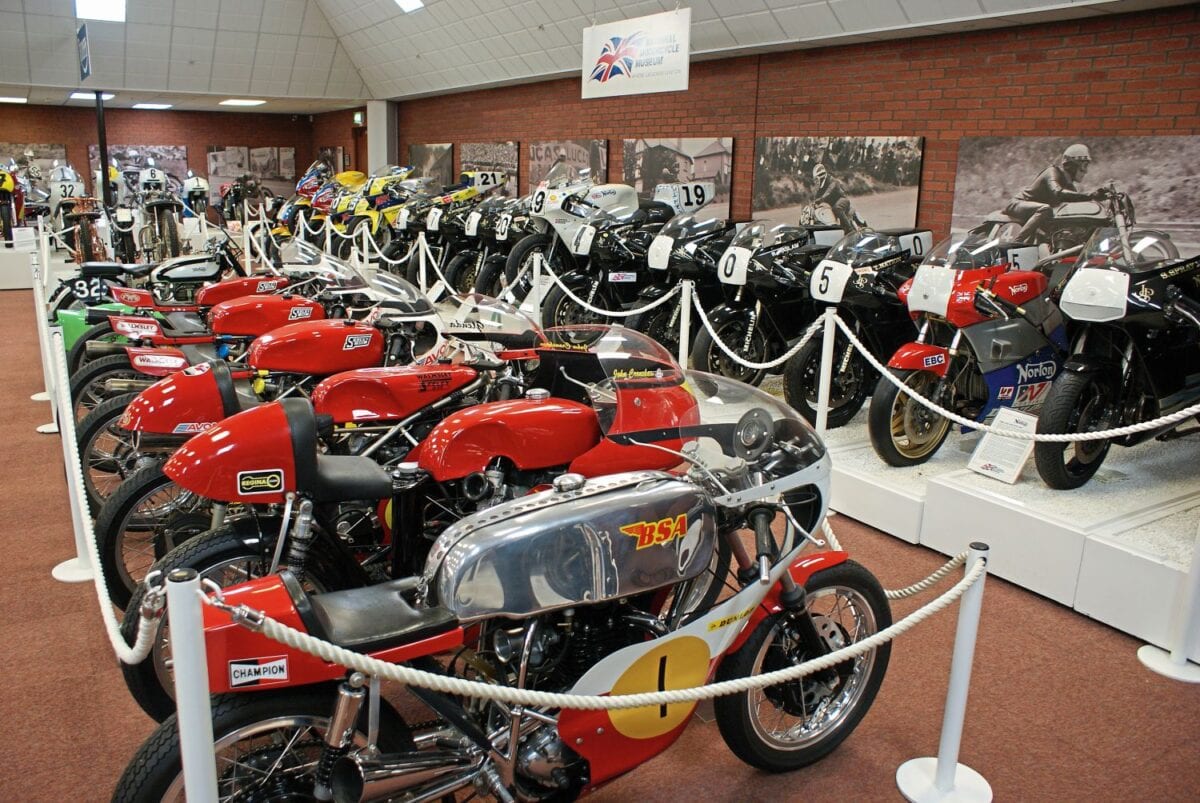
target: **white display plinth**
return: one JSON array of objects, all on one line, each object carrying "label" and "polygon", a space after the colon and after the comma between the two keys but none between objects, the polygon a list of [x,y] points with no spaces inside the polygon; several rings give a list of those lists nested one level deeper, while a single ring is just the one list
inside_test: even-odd
[{"label": "white display plinth", "polygon": [[6,248],[0,245],[0,290],[19,289],[28,289],[32,288],[31,279],[31,264],[36,260],[35,253],[30,251]]},{"label": "white display plinth", "polygon": [[991,788],[984,777],[971,768],[962,764],[956,764],[953,785],[948,791],[939,790],[935,783],[937,759],[932,757],[924,757],[905,762],[897,771],[897,785],[905,799],[914,803],[990,803],[994,797]]}]

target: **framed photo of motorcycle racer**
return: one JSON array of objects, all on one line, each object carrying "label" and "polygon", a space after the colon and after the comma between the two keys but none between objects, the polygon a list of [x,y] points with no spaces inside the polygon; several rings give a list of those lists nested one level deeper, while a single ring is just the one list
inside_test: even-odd
[{"label": "framed photo of motorcycle racer", "polygon": [[531,192],[539,184],[556,164],[565,163],[577,171],[587,168],[597,184],[607,183],[607,175],[608,139],[578,139],[534,142],[529,144],[529,187]]},{"label": "framed photo of motorcycle racer", "polygon": [[434,179],[435,183],[439,183],[444,186],[449,186],[454,182],[453,159],[453,143],[443,143],[441,144],[409,144],[409,163],[416,168],[415,176],[426,176]]},{"label": "framed photo of motorcycle racer", "polygon": [[915,225],[923,151],[923,137],[848,136],[844,137],[760,137],[755,140],[754,183],[752,197],[752,218],[771,219],[790,224],[836,226],[847,232],[866,227],[875,228],[911,227]]},{"label": "framed photo of motorcycle racer", "polygon": [[1117,224],[1163,232],[1179,256],[1200,254],[1200,197],[1185,177],[1200,159],[1200,136],[1147,136],[1125,137],[1070,136],[1066,137],[967,137],[960,140],[951,227],[954,235],[986,227],[1002,239],[1023,241],[1042,246],[1046,253],[1059,252],[1085,243],[1094,230]]},{"label": "framed photo of motorcycle racer", "polygon": [[476,170],[504,172],[508,178],[504,185],[496,191],[503,197],[513,198],[517,196],[519,157],[519,145],[517,141],[497,142],[465,143],[460,145],[461,171]]},{"label": "framed photo of motorcycle racer", "polygon": [[695,215],[699,219],[728,218],[733,158],[733,137],[699,137],[674,139],[626,139],[623,143],[623,161],[624,183],[631,185],[644,197],[652,197],[657,185],[683,182],[711,182],[715,191],[712,199],[704,204]]}]

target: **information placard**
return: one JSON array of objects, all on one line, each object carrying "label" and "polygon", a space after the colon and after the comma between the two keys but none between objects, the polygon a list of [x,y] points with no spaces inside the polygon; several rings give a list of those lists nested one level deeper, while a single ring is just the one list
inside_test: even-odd
[{"label": "information placard", "polygon": [[[967,468],[1010,484],[1015,483],[1034,448],[1034,440],[1013,438],[989,432],[985,434],[975,449]],[[1026,433],[1036,432],[1037,417],[1011,408],[1001,408],[991,424],[994,429]]]}]

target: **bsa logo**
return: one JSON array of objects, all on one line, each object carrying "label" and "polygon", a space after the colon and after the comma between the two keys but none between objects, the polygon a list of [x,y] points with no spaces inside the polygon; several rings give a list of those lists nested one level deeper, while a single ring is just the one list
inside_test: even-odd
[{"label": "bsa logo", "polygon": [[603,45],[601,53],[590,75],[590,80],[598,81],[602,84],[613,78],[620,76],[632,76],[636,59],[644,37],[641,31],[627,37],[612,37]]},{"label": "bsa logo", "polygon": [[190,422],[177,424],[173,430],[173,434],[195,434],[203,432],[214,425],[213,422]]},{"label": "bsa logo", "polygon": [[619,527],[622,533],[637,539],[636,549],[640,550],[648,547],[667,544],[677,538],[683,538],[687,531],[687,514],[681,514],[673,518],[665,518],[655,521],[643,521]]},{"label": "bsa logo", "polygon": [[270,657],[233,660],[228,662],[229,676],[229,682],[231,687],[253,686],[268,683],[288,681],[288,656],[274,656]]},{"label": "bsa logo", "polygon": [[279,280],[271,280],[269,281],[260,281],[256,286],[255,293],[261,293],[270,292],[278,289],[279,284]]},{"label": "bsa logo", "polygon": [[929,368],[941,365],[946,362],[946,354],[934,354],[923,358],[923,367]]},{"label": "bsa logo", "polygon": [[292,307],[289,313],[288,320],[291,321],[306,319],[310,318],[313,311],[313,307],[303,306]]},{"label": "bsa logo", "polygon": [[343,350],[351,350],[368,347],[371,342],[371,334],[354,334],[347,336],[344,343]]},{"label": "bsa logo", "polygon": [[246,495],[272,493],[280,491],[283,485],[283,473],[281,469],[270,469],[238,472],[237,479],[239,493]]},{"label": "bsa logo", "polygon": [[1018,370],[1018,380],[1019,384],[1025,384],[1032,381],[1039,380],[1049,380],[1053,379],[1057,371],[1057,365],[1052,361],[1044,361],[1040,363],[1030,364],[1021,364],[1017,366]]}]

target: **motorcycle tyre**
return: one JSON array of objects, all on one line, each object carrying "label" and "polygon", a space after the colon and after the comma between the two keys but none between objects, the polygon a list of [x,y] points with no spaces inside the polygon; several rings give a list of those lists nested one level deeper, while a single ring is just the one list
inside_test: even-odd
[{"label": "motorcycle tyre", "polygon": [[96,261],[97,259],[94,249],[93,233],[91,221],[86,218],[81,218],[77,220],[76,255],[80,263]]},{"label": "motorcycle tyre", "polygon": [[[831,377],[831,405],[827,415],[826,428],[832,429],[844,426],[856,416],[876,386],[878,375],[839,330],[836,335],[834,350],[834,370]],[[821,338],[813,337],[784,365],[784,390],[786,402],[811,424],[815,424],[817,413],[816,399],[809,401],[810,382],[819,383],[823,345]],[[845,349],[852,349],[851,363],[846,369],[859,372],[857,391],[834,407],[833,398],[842,377],[836,368],[845,353]]]},{"label": "motorcycle tyre", "polygon": [[529,234],[517,242],[510,251],[506,258],[504,269],[507,286],[512,290],[515,298],[519,301],[523,300],[532,289],[532,274],[531,270],[514,286],[518,275],[525,262],[534,251],[540,250],[544,256],[552,242],[552,234]]},{"label": "motorcycle tyre", "polygon": [[496,298],[499,298],[506,288],[505,269],[504,263],[494,260],[487,260],[480,270],[475,283],[476,292]]},{"label": "motorcycle tyre", "polygon": [[480,251],[471,249],[458,252],[448,263],[444,273],[450,288],[450,292],[454,294],[464,294],[476,292],[476,287],[483,268],[483,259]]},{"label": "motorcycle tyre", "polygon": [[[1057,490],[1070,490],[1083,486],[1095,475],[1106,457],[1111,440],[1066,443],[1036,442],[1034,450],[1035,463],[1039,474],[1048,487]],[[1096,399],[1102,403],[1107,395],[1111,401],[1111,391],[1099,377],[1091,373],[1064,373],[1054,382],[1039,414],[1037,432],[1060,434],[1087,431],[1079,429],[1081,404],[1086,406],[1089,387],[1096,386]],[[1067,450],[1072,449],[1074,455],[1081,448],[1088,451],[1095,450],[1084,462],[1075,457],[1067,459]],[[1101,422],[1101,428],[1110,428],[1110,422]]]},{"label": "motorcycle tyre", "polygon": [[[751,721],[751,691],[718,697],[714,701],[714,714],[722,737],[732,752],[745,763],[768,772],[787,772],[809,765],[823,758],[839,746],[854,730],[869,710],[880,688],[889,662],[891,643],[877,648],[863,689],[844,718],[810,745],[789,750],[773,746],[760,735]],[[858,563],[849,560],[813,574],[805,585],[806,593],[813,595],[826,588],[848,589],[864,599],[873,613],[876,633],[892,624],[891,612],[883,590],[876,578]],[[778,620],[787,613],[769,615],[760,622],[744,644],[736,651],[723,659],[717,673],[717,681],[746,677],[765,671],[755,665],[767,639],[775,632]],[[806,678],[785,685],[804,684]],[[860,634],[860,640],[873,634]]]},{"label": "motorcycle tyre", "polygon": [[[559,281],[554,283],[541,300],[540,319],[543,328],[607,323],[615,318],[597,314],[578,305],[564,290],[562,285],[566,285],[576,296],[583,298],[590,292],[590,284],[597,279],[578,273],[569,273],[560,277]],[[604,282],[601,280],[589,303],[598,309],[620,311],[620,304]]]},{"label": "motorcycle tyre", "polygon": [[[667,302],[649,311],[636,315],[626,321],[629,328],[642,332],[660,344],[674,357],[678,357],[679,347],[679,329],[678,300]],[[689,353],[697,335],[697,326],[702,327],[693,315],[689,340]],[[670,333],[665,337],[660,333]],[[673,316],[676,322],[670,322]],[[640,298],[638,304],[643,303]]]},{"label": "motorcycle tyre", "polygon": [[111,324],[106,321],[87,329],[72,345],[67,355],[67,365],[68,375],[72,376],[84,365],[94,361],[87,356],[86,344],[88,341],[128,343],[128,338],[123,335],[117,335],[113,332]]},{"label": "motorcycle tyre", "polygon": [[[732,376],[729,371],[721,370],[721,366],[732,362],[714,341],[712,336],[702,322],[698,321],[696,334],[691,351],[691,364],[694,369],[727,377],[755,386],[759,386],[772,369],[743,369]],[[767,361],[769,354],[769,345],[761,326],[756,326],[752,353],[742,355],[752,362],[761,363]],[[729,330],[736,326],[738,331],[744,328],[745,317],[739,316],[714,325],[717,335],[726,344],[730,343]],[[744,339],[744,333],[734,335],[735,342],[741,343]]]},{"label": "motorcycle tyre", "polygon": [[[80,400],[83,392],[93,385],[100,386],[108,378],[147,378],[134,369],[127,354],[115,354],[85,363],[80,370],[71,375],[70,394],[78,422],[82,417],[79,412],[87,413],[93,407],[85,407]],[[107,400],[104,396],[101,401]]]},{"label": "motorcycle tyre", "polygon": [[[321,737],[334,708],[336,684],[329,684],[272,691],[215,695],[212,699],[213,736],[216,741],[270,720],[300,719],[313,720],[314,738]],[[160,803],[174,782],[182,785],[182,762],[176,717],[172,715],[163,722],[139,748],[125,769],[115,788],[112,798],[113,803]],[[384,753],[414,750],[407,724],[391,705],[384,699],[380,707],[379,749]],[[353,740],[365,746],[369,706],[363,704]],[[183,800],[182,789],[175,801]]]},{"label": "motorcycle tyre", "polygon": [[95,440],[124,413],[125,407],[140,394],[134,393],[127,393],[109,399],[92,409],[77,427],[77,442],[83,476],[83,482],[88,505],[93,518],[98,515],[100,509],[108,496],[102,494],[97,490],[88,470],[88,454]]},{"label": "motorcycle tyre", "polygon": [[11,202],[0,204],[0,232],[2,235],[5,247],[13,248],[14,229],[13,210]]},{"label": "motorcycle tyre", "polygon": [[[895,444],[891,429],[892,410],[901,392],[892,382],[881,379],[872,395],[868,412],[868,431],[872,445],[879,456],[889,465],[899,467],[913,466],[927,462],[938,450],[949,434],[952,422],[939,416],[941,430],[928,450],[916,455],[905,455]],[[896,370],[893,374],[907,385],[911,376],[928,372],[901,370]],[[911,400],[907,403],[915,404],[919,403]]]},{"label": "motorcycle tyre", "polygon": [[177,257],[181,255],[181,246],[178,228],[174,214],[166,210],[162,211],[157,217],[158,239],[166,259]]}]

